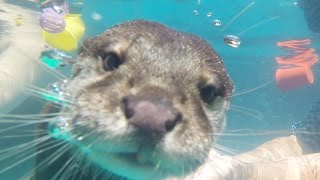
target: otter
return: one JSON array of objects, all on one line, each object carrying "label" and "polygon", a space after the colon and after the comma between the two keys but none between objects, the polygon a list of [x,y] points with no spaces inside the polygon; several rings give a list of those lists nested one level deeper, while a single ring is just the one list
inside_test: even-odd
[{"label": "otter", "polygon": [[[109,179],[106,177],[133,179],[162,179],[172,176],[182,177],[193,171],[205,162],[216,139],[215,134],[220,132],[224,129],[226,122],[226,113],[233,90],[233,83],[228,75],[221,59],[215,50],[204,40],[194,35],[172,29],[157,22],[142,20],[136,20],[116,25],[97,37],[85,40],[79,51],[77,61],[73,66],[72,75],[65,86],[65,92],[72,103],[49,111],[58,111],[62,114],[66,124],[63,128],[68,137],[63,139],[51,139],[39,145],[38,167],[35,171],[34,179],[71,179],[79,176],[85,179]],[[45,144],[57,143],[70,145],[70,150],[62,149],[63,145],[53,148],[49,151],[41,152]],[[39,164],[56,152],[60,152],[45,168]],[[40,129],[46,129],[48,124],[42,124]]]}]

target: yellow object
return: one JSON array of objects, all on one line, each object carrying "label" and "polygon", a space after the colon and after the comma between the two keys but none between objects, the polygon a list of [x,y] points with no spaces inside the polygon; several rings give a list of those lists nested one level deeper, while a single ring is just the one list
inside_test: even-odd
[{"label": "yellow object", "polygon": [[20,26],[23,25],[24,21],[25,20],[21,17],[19,17],[15,19],[16,26]]},{"label": "yellow object", "polygon": [[67,51],[65,52],[70,52],[78,48],[78,42],[80,41],[84,34],[85,30],[85,26],[81,18],[81,14],[68,14],[66,15],[65,16],[66,26],[64,31],[60,33],[50,33],[44,30],[42,30],[42,35],[45,41],[50,45],[60,50]]}]

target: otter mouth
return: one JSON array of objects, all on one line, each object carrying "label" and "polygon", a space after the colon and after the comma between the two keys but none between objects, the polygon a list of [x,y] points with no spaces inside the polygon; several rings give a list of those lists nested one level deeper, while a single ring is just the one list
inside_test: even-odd
[{"label": "otter mouth", "polygon": [[117,153],[113,152],[99,151],[92,150],[89,154],[87,154],[89,159],[94,162],[102,168],[113,173],[127,178],[134,179],[155,179],[152,177],[161,177],[166,174],[161,170],[154,164],[149,161],[141,161],[139,152],[131,152],[127,153],[123,152]]},{"label": "otter mouth", "polygon": [[147,166],[154,166],[151,162],[146,160],[141,160],[143,159],[139,158],[139,154],[137,153],[114,153],[114,156],[122,161],[126,161],[133,164],[138,165],[136,164]]}]

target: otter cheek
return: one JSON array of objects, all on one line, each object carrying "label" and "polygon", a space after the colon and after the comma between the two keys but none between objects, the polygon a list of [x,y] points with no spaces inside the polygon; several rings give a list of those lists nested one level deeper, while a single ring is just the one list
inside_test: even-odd
[{"label": "otter cheek", "polygon": [[195,129],[188,127],[177,127],[177,129],[166,135],[163,141],[158,147],[161,147],[161,149],[158,149],[158,158],[161,163],[161,168],[173,174],[177,174],[188,171],[192,171],[202,164],[207,157],[208,157],[208,153],[211,146],[211,141],[207,133],[201,133],[199,127]]}]

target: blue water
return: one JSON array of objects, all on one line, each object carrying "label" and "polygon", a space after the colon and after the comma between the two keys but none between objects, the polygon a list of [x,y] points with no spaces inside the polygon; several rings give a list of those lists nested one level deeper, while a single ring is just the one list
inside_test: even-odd
[{"label": "blue water", "polygon": [[[241,15],[234,20],[235,16],[251,4],[253,0],[201,0],[199,5],[197,0],[162,0],[158,1],[148,0],[85,0],[82,9],[83,19],[87,27],[86,37],[94,36],[119,23],[135,19],[144,19],[162,22],[171,27],[200,36],[209,42],[216,50],[224,61],[226,68],[235,84],[236,94],[267,84],[261,88],[251,92],[237,96],[232,99],[232,105],[253,109],[256,113],[243,109],[245,113],[232,110],[228,111],[228,119],[227,130],[245,129],[260,130],[290,130],[292,124],[305,118],[312,104],[318,97],[319,86],[318,79],[319,75],[318,64],[313,66],[315,82],[298,88],[287,91],[280,90],[275,81],[275,72],[278,67],[274,57],[289,53],[276,46],[276,42],[297,39],[312,39],[312,44],[308,47],[314,47],[319,54],[319,35],[310,31],[305,20],[303,10],[295,4],[296,0],[258,0]],[[219,143],[231,148],[238,152],[249,150],[267,140],[282,134],[271,134],[273,135],[228,137],[222,137]],[[257,24],[274,17],[274,20],[264,23],[240,35],[241,45],[237,48],[230,47],[223,42],[224,35],[236,35]],[[22,171],[22,166],[27,167],[23,172],[32,167],[32,160],[30,163],[19,166],[13,170],[0,175],[6,179],[17,179]],[[222,27],[217,27],[212,24],[213,19],[219,19],[222,23]],[[36,112],[35,108],[25,109],[27,103],[19,107],[26,112]],[[97,21],[92,17],[97,13],[103,18]],[[20,3],[28,8],[37,9],[31,4]],[[8,142],[0,141],[0,146],[5,147]],[[208,12],[212,12],[212,16],[207,16]],[[36,106],[40,106],[35,102],[30,100]],[[193,12],[197,10],[198,16]],[[233,18],[234,22],[230,23]]]}]

